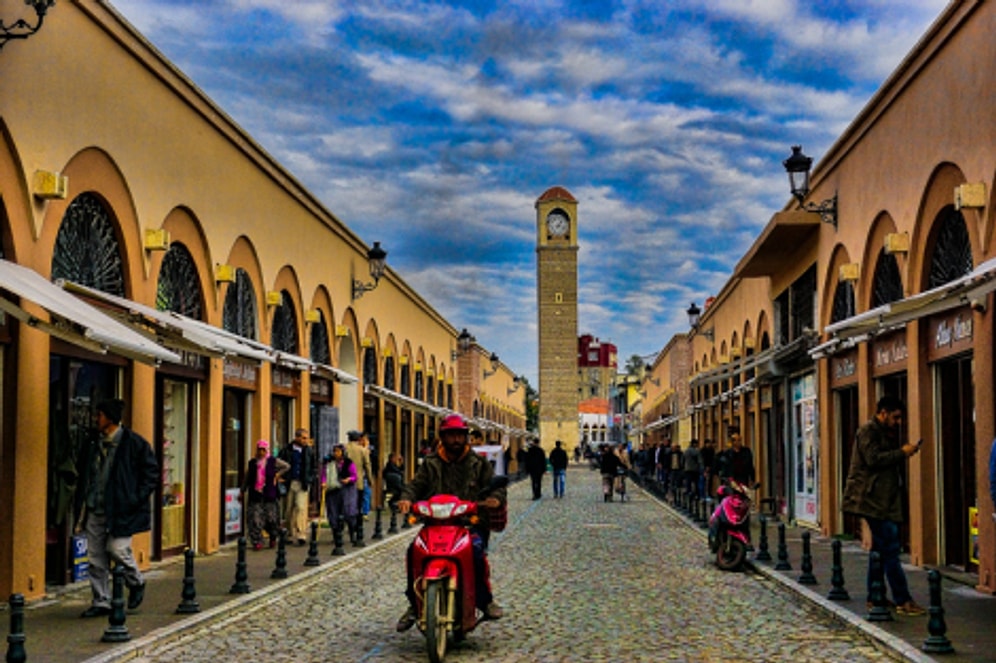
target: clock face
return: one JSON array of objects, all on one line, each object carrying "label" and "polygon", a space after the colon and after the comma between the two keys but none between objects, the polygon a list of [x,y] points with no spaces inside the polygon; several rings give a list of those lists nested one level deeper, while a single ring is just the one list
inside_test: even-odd
[{"label": "clock face", "polygon": [[553,236],[563,236],[567,234],[569,229],[569,221],[566,215],[559,211],[554,211],[549,214],[546,221],[548,233]]}]

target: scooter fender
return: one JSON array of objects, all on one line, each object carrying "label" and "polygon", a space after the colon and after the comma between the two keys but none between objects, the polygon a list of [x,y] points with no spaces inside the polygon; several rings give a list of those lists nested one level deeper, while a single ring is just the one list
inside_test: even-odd
[{"label": "scooter fender", "polygon": [[427,583],[434,580],[445,579],[451,585],[456,582],[458,575],[458,568],[454,561],[450,559],[440,558],[433,558],[428,561],[425,567],[423,575],[423,580]]},{"label": "scooter fender", "polygon": [[738,528],[729,528],[727,531],[727,535],[740,541],[749,549],[751,545],[749,534],[746,530]]}]

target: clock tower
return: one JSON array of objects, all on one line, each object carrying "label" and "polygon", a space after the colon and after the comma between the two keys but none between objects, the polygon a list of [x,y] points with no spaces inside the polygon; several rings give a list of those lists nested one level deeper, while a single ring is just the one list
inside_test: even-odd
[{"label": "clock tower", "polygon": [[537,230],[537,293],[538,315],[539,431],[541,445],[548,451],[553,449],[556,440],[561,440],[569,453],[579,442],[577,375],[578,293],[577,259],[578,254],[577,231],[577,201],[564,187],[555,186],[543,193],[535,203]]}]

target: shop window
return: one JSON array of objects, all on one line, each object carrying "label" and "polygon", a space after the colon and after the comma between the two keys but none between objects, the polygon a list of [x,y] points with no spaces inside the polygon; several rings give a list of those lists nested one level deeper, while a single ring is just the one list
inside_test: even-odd
[{"label": "shop window", "polygon": [[94,193],[83,193],[72,201],[68,207],[61,223],[56,237],[52,261],[52,279],[64,279],[114,295],[125,296],[122,263],[118,244],[109,213],[103,203]]},{"label": "shop window", "polygon": [[242,337],[255,340],[257,336],[256,325],[256,296],[252,282],[247,272],[241,268],[237,268],[235,281],[229,284],[226,293],[223,310],[223,328]]},{"label": "shop window", "polygon": [[271,344],[274,349],[291,354],[298,354],[297,322],[292,299],[286,290],[281,290],[281,303],[275,308],[271,333]]},{"label": "shop window", "polygon": [[171,311],[193,319],[201,320],[203,311],[202,307],[203,297],[197,270],[191,254],[183,244],[174,241],[164,256],[157,283],[156,308],[161,311]]},{"label": "shop window", "polygon": [[965,221],[960,211],[948,206],[942,210],[935,221],[936,242],[932,252],[927,286],[928,290],[952,281],[971,272],[973,268],[972,252]]},{"label": "shop window", "polygon": [[808,331],[815,329],[816,268],[814,264],[774,300],[774,310],[779,337],[778,344],[785,345],[790,343],[801,337]]},{"label": "shop window", "polygon": [[831,323],[838,322],[849,318],[855,316],[855,298],[853,285],[851,281],[839,281],[836,287],[831,312]]},{"label": "shop window", "polygon": [[395,389],[395,370],[393,357],[386,357],[384,365],[384,387],[393,390]]},{"label": "shop window", "polygon": [[903,298],[903,286],[900,272],[896,258],[893,254],[885,253],[884,247],[880,252],[876,264],[873,278],[871,307],[874,308]]},{"label": "shop window", "polygon": [[320,364],[331,365],[328,330],[325,321],[324,317],[319,310],[319,320],[311,325],[310,334],[310,353],[312,361]]}]

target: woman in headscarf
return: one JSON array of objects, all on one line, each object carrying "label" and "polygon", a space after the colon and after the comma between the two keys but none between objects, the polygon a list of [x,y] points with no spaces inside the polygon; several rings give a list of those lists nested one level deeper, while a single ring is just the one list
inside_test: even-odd
[{"label": "woman in headscarf", "polygon": [[330,456],[326,456],[326,477],[325,500],[326,511],[330,528],[336,536],[336,540],[341,540],[343,522],[348,527],[350,539],[356,545],[362,545],[355,540],[356,521],[359,511],[358,506],[357,471],[355,465],[346,455],[344,446],[336,443]]},{"label": "woman in headscarf", "polygon": [[265,529],[269,536],[269,544],[272,549],[276,544],[280,526],[278,502],[279,497],[278,484],[281,476],[291,467],[288,463],[269,454],[269,443],[265,440],[259,440],[256,445],[256,455],[249,462],[241,490],[246,494],[246,519],[250,543],[256,551],[263,548],[262,533]]}]

